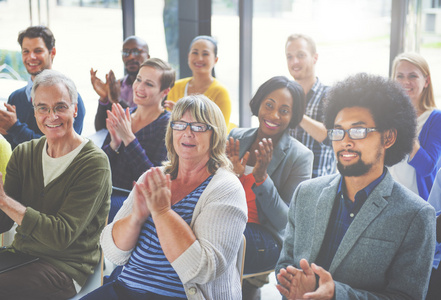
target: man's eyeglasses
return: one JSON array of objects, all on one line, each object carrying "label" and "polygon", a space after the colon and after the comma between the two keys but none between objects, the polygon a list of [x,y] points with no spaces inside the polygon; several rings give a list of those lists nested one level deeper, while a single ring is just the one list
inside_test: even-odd
[{"label": "man's eyeglasses", "polygon": [[189,126],[190,126],[191,131],[196,132],[204,132],[213,128],[209,125],[204,123],[192,122],[194,123],[189,123],[181,121],[172,121],[170,124],[170,125],[173,130],[182,131],[186,129],[188,125]]},{"label": "man's eyeglasses", "polygon": [[69,106],[72,106],[73,104],[68,105],[66,104],[60,104],[58,105],[57,105],[52,108],[48,106],[44,105],[40,105],[34,106],[34,109],[38,114],[43,115],[49,115],[52,109],[55,115],[57,115],[66,113],[69,109]]},{"label": "man's eyeglasses", "polygon": [[345,133],[347,133],[350,139],[357,140],[366,138],[367,134],[371,132],[377,131],[377,129],[376,128],[372,128],[354,127],[356,128],[351,128],[347,130],[341,129],[329,129],[328,132],[328,136],[331,141],[340,141],[344,139]]},{"label": "man's eyeglasses", "polygon": [[132,53],[135,56],[141,55],[140,54],[145,52],[145,51],[140,49],[134,48],[136,49],[123,49],[122,51],[122,55],[123,57],[127,57],[131,55]]}]

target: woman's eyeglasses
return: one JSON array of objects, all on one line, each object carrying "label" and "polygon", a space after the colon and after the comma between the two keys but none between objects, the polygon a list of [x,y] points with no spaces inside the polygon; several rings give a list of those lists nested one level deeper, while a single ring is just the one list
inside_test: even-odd
[{"label": "woman's eyeglasses", "polygon": [[209,125],[204,123],[195,122],[191,123],[180,121],[172,121],[170,124],[170,125],[173,130],[182,131],[186,129],[188,125],[189,126],[190,126],[191,131],[196,132],[204,132],[213,128]]}]

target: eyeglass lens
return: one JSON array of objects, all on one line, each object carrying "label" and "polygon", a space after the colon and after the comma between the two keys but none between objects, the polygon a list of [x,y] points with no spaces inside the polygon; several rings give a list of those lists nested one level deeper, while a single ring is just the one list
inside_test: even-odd
[{"label": "eyeglass lens", "polygon": [[[344,137],[346,132],[348,134],[349,138],[354,139],[363,139],[367,136],[368,128],[351,128],[347,130],[339,129],[331,129],[329,132],[329,136],[331,140],[335,141],[342,140]],[[374,131],[372,128],[369,132]]]},{"label": "eyeglass lens", "polygon": [[132,55],[136,56],[140,55],[143,51],[135,48],[136,49],[123,49],[122,54],[122,55],[127,57],[131,55],[129,54],[134,54]]},{"label": "eyeglass lens", "polygon": [[208,130],[209,129],[210,129],[209,125],[203,123],[199,123],[193,122],[195,123],[179,122],[171,122],[171,125],[172,129],[180,131],[182,131],[186,129],[189,124],[191,129],[194,132],[203,132]]}]

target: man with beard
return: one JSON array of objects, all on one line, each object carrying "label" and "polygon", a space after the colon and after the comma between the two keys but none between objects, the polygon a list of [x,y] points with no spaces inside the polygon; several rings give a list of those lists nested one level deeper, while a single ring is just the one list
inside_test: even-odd
[{"label": "man with beard", "polygon": [[95,118],[95,126],[96,132],[106,127],[107,111],[111,109],[113,103],[120,103],[123,108],[131,107],[131,108],[136,106],[133,101],[133,94],[132,85],[136,78],[140,66],[146,59],[150,58],[148,44],[142,39],[135,36],[130,36],[123,41],[122,58],[126,74],[122,79],[116,80],[112,69],[106,76],[106,82],[104,82],[96,76],[97,71],[92,69],[90,70],[92,84],[94,89],[100,97],[97,112]]},{"label": "man with beard", "polygon": [[278,283],[277,288],[286,299],[383,299],[387,298],[412,299],[425,299],[435,246],[435,213],[433,208],[421,198],[394,181],[385,167],[395,164],[411,151],[416,129],[415,113],[408,98],[399,86],[385,78],[361,73],[336,84],[328,93],[325,111],[325,123],[338,163],[339,174],[326,176],[303,182],[299,185],[291,202],[282,250],[276,268]]},{"label": "man with beard", "polygon": [[[54,36],[50,29],[44,26],[32,26],[19,33],[18,40],[22,50],[22,57],[23,63],[27,71],[31,76],[26,86],[13,92],[10,96],[6,105],[5,103],[6,110],[0,110],[0,134],[4,135],[13,149],[20,143],[41,137],[43,134],[37,125],[34,112],[31,96],[34,77],[46,69],[52,69],[52,65],[56,52]],[[81,97],[78,93],[78,111],[75,117],[74,128],[77,133],[81,134],[83,126],[83,121],[85,113],[85,108]]]}]

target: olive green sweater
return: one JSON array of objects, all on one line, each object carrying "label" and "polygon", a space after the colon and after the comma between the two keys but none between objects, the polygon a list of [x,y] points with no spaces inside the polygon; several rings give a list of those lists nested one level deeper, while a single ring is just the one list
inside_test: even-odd
[{"label": "olive green sweater", "polygon": [[[108,160],[104,152],[89,141],[62,174],[44,187],[42,164],[42,152],[46,137],[21,144],[14,150],[7,168],[7,175],[4,187],[6,194],[27,207],[21,226],[18,226],[12,247],[22,252],[36,256],[49,263],[70,276],[82,286],[100,259],[99,236],[106,223],[110,204],[111,186],[111,175]],[[0,210],[0,232],[8,231],[14,222]]]}]

